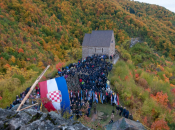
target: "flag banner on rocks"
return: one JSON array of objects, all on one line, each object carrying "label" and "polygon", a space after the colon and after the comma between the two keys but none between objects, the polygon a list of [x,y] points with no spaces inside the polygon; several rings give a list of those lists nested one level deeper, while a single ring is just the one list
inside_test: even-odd
[{"label": "flag banner on rocks", "polygon": [[56,78],[41,82],[38,83],[40,88],[40,96],[43,103],[45,107],[49,112],[52,111],[57,111],[55,110],[60,111],[58,110],[66,111],[64,110],[69,111],[70,107],[70,102],[68,90],[66,81],[64,77],[60,77]]}]

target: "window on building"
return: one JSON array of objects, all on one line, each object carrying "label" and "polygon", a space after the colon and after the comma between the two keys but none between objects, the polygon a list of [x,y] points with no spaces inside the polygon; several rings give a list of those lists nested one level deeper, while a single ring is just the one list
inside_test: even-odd
[{"label": "window on building", "polygon": [[110,42],[113,43],[113,40]]},{"label": "window on building", "polygon": [[95,47],[95,51],[96,53],[96,49]]},{"label": "window on building", "polygon": [[102,49],[102,54],[103,52],[103,47]]}]

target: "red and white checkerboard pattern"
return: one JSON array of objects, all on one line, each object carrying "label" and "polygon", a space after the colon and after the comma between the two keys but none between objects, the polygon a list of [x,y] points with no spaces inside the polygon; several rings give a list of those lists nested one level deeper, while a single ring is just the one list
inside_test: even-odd
[{"label": "red and white checkerboard pattern", "polygon": [[58,91],[55,91],[48,93],[50,100],[52,100],[52,102],[59,102],[59,104],[62,100],[62,96],[61,91],[57,90]]}]

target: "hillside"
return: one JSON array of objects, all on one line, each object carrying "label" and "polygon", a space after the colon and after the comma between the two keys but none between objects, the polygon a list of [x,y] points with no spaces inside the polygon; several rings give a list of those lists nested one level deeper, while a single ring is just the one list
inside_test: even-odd
[{"label": "hillside", "polygon": [[160,57],[155,51],[155,49],[149,47],[147,43],[139,43],[135,45],[131,48],[129,48],[129,42],[125,41],[121,46],[117,46],[121,59],[114,65],[113,69],[112,74],[110,74],[111,83],[114,87],[113,89],[119,93],[122,100],[127,108],[130,108],[130,112],[134,115],[134,119],[140,121],[147,126],[152,129],[170,129],[168,128],[174,129],[175,115],[174,106],[175,108],[175,87],[174,83],[175,67],[174,63],[170,59],[163,56]]},{"label": "hillside", "polygon": [[[119,61],[114,68],[115,73],[111,75],[111,80],[114,86],[121,86],[124,88],[120,90],[116,89],[124,100],[126,100],[125,105],[134,111],[135,117],[151,128],[152,122],[161,120],[170,123],[175,122],[173,109],[174,105],[174,98],[172,92],[175,92],[173,88],[175,84],[175,69],[173,61],[175,57],[175,13],[171,12],[163,7],[127,0],[41,0],[0,0],[0,98],[0,106],[4,108],[14,100],[16,95],[23,91],[32,84],[43,69],[49,64],[52,64],[45,77],[41,80],[46,80],[48,74],[54,75],[60,67],[68,63],[81,58],[81,46],[85,33],[91,33],[92,30],[114,30],[116,43],[116,47],[121,55],[123,60]],[[128,40],[133,37],[139,37],[145,42],[130,49]],[[162,94],[164,98],[163,101],[157,101],[159,96],[156,94]],[[165,107],[164,108],[161,104],[162,102]],[[130,85],[132,87],[125,88]],[[129,82],[126,80],[130,78]]]},{"label": "hillside", "polygon": [[[17,65],[21,68],[26,68],[28,63],[36,63],[40,68],[59,60],[70,60],[70,49],[74,59],[79,58],[81,53],[81,44],[85,33],[91,33],[92,30],[114,30],[117,44],[123,43],[121,42],[132,37],[140,37],[145,40],[148,44],[164,54],[165,56],[169,56],[174,60],[175,52],[175,45],[174,47],[175,39],[174,37],[175,33],[175,28],[173,25],[175,21],[175,14],[162,7],[125,0],[108,1],[102,0],[93,1],[83,0],[71,0],[67,1],[59,0],[29,0],[31,1],[23,0],[1,0],[0,7],[0,35],[1,33],[0,55],[5,61],[0,63],[1,67],[0,72],[5,73],[7,69],[3,66],[7,64],[12,65]],[[80,48],[77,50],[74,48]]]}]

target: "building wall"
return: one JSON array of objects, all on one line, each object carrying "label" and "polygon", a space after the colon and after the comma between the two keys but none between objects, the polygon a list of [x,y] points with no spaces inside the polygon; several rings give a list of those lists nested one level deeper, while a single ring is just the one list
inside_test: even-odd
[{"label": "building wall", "polygon": [[109,48],[107,47],[89,47],[89,54],[90,56],[94,54],[109,54]]},{"label": "building wall", "polygon": [[83,59],[89,55],[89,51],[88,47],[84,47],[83,45],[82,50],[82,59]]},{"label": "building wall", "polygon": [[[110,51],[108,52],[110,52],[109,55],[111,55],[115,54],[115,43],[114,32],[112,35],[110,47]],[[112,41],[113,41],[113,42],[112,43]]]},{"label": "building wall", "polygon": [[82,46],[82,57],[83,59],[87,57],[88,56],[90,56],[94,54],[106,54],[110,56],[110,55],[114,55],[115,53],[115,42],[114,33],[112,33],[111,42],[110,47],[88,47]]},{"label": "building wall", "polygon": [[82,47],[82,59],[86,58],[87,56],[91,56],[95,54],[105,54],[109,55],[109,49],[110,51],[109,47]]}]

